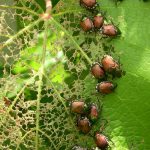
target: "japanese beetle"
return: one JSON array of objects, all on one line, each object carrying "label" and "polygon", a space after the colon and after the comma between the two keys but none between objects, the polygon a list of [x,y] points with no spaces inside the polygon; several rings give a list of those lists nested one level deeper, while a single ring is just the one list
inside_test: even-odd
[{"label": "japanese beetle", "polygon": [[104,18],[100,13],[98,14],[95,16],[94,15],[93,24],[95,29],[99,29],[103,26],[104,20]]},{"label": "japanese beetle", "polygon": [[88,9],[95,9],[97,5],[97,4],[96,0],[80,0],[80,5]]},{"label": "japanese beetle", "polygon": [[118,61],[116,61],[109,55],[104,55],[102,59],[101,60],[102,65],[105,71],[109,73],[114,74],[114,75],[118,73],[116,72],[119,72],[120,68],[120,65],[116,62]]},{"label": "japanese beetle", "polygon": [[120,30],[117,28],[119,27],[117,27],[112,24],[104,24],[102,27],[101,31],[103,35],[113,37],[121,34]]},{"label": "japanese beetle", "polygon": [[109,144],[107,139],[106,136],[98,132],[96,132],[95,137],[95,142],[97,146],[98,147],[102,150],[106,150],[108,148]]},{"label": "japanese beetle", "polygon": [[91,121],[94,122],[98,119],[99,115],[99,111],[97,106],[95,104],[91,104],[89,108],[89,115],[88,116]]},{"label": "japanese beetle", "polygon": [[84,17],[82,21],[80,23],[81,28],[85,31],[85,32],[90,31],[93,29],[93,23],[91,19],[87,17]]},{"label": "japanese beetle", "polygon": [[91,129],[91,125],[90,120],[86,117],[78,117],[77,120],[77,126],[80,131],[85,134],[89,133],[89,132]]},{"label": "japanese beetle", "polygon": [[117,84],[113,84],[112,82],[108,81],[104,81],[99,83],[98,83],[96,87],[96,90],[101,93],[103,94],[107,94],[112,93],[117,86]]},{"label": "japanese beetle", "polygon": [[91,68],[91,74],[96,78],[101,79],[105,77],[105,73],[101,65],[97,62],[93,64]]},{"label": "japanese beetle", "polygon": [[75,113],[82,114],[86,113],[87,108],[88,108],[86,104],[84,103],[86,102],[80,101],[73,101],[72,103],[71,101],[70,108],[71,112]]}]

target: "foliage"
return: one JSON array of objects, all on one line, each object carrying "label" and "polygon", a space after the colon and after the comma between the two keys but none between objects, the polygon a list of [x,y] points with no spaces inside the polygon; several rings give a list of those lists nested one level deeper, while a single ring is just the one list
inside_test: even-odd
[{"label": "foliage", "polygon": [[[46,11],[35,0],[19,0],[10,5],[6,4],[0,5],[0,37],[1,41],[0,48],[0,86],[1,90],[0,95],[0,149],[19,149],[23,150],[30,149],[44,149],[57,150],[70,149],[73,145],[77,144],[91,148],[95,146],[92,136],[79,134],[75,126],[75,117],[69,111],[69,102],[78,99],[83,99],[87,102],[94,102],[98,104],[100,100],[103,101],[102,117],[109,121],[105,131],[104,131],[114,143],[111,148],[115,150],[134,149],[148,150],[150,148],[148,131],[149,123],[149,83],[149,58],[148,26],[149,20],[149,2],[145,3],[142,1],[137,0],[133,2],[125,0],[116,7],[115,2],[108,0],[100,0],[100,6],[103,11],[107,11],[107,18],[112,18],[115,24],[119,23],[119,27],[122,32],[122,36],[115,39],[102,39],[101,34],[89,33],[85,33],[81,30],[79,25],[81,18],[85,15],[93,16],[93,14],[82,8],[77,0],[60,0],[52,10],[50,19],[44,19],[40,16]],[[126,72],[125,76],[115,81],[119,84],[115,93],[104,97],[95,92],[95,86],[98,81],[91,77],[89,72],[91,64],[101,58],[106,53],[110,53],[116,58],[120,57],[121,62]],[[101,120],[99,120],[92,130],[90,134],[99,129],[101,125]],[[110,51],[110,45],[115,45],[115,51]]]}]

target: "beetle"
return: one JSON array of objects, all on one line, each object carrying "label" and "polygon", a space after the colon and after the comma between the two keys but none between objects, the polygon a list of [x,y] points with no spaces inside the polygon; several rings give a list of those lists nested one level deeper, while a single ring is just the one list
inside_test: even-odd
[{"label": "beetle", "polygon": [[70,108],[71,112],[75,113],[82,114],[86,113],[86,111],[88,108],[88,106],[84,103],[86,102],[80,101],[73,101],[72,103],[71,101]]},{"label": "beetle", "polygon": [[121,34],[120,30],[119,29],[119,28],[112,24],[105,24],[102,26],[101,33],[104,35],[110,37],[114,37]]},{"label": "beetle", "polygon": [[117,84],[115,84],[109,81],[105,81],[98,83],[96,87],[96,90],[101,93],[103,94],[107,94],[112,93],[117,86]]},{"label": "beetle", "polygon": [[94,15],[93,24],[95,29],[99,29],[103,26],[104,20],[104,18],[101,13],[98,13],[95,17]]},{"label": "beetle", "polygon": [[80,5],[88,9],[95,9],[97,5],[97,1],[95,0],[80,0]]},{"label": "beetle", "polygon": [[109,73],[114,74],[118,71],[120,70],[120,66],[118,62],[113,59],[114,58],[109,55],[104,55],[102,59],[101,60],[102,65],[105,71]]},{"label": "beetle", "polygon": [[91,67],[91,74],[96,78],[101,79],[105,77],[105,73],[101,65],[97,62],[95,62]]},{"label": "beetle", "polygon": [[97,120],[99,116],[99,112],[98,108],[95,104],[91,104],[89,107],[89,113],[88,118],[93,122],[97,121]]},{"label": "beetle", "polygon": [[82,117],[78,117],[77,120],[77,126],[79,130],[80,131],[85,134],[89,133],[91,129],[91,125],[90,120],[86,117],[80,116]]},{"label": "beetle", "polygon": [[91,19],[87,17],[84,17],[80,23],[81,28],[85,31],[85,32],[90,31],[92,30],[94,26],[93,27],[93,23]]},{"label": "beetle", "polygon": [[97,146],[98,147],[102,150],[106,150],[108,148],[109,144],[109,143],[106,136],[99,132],[96,132],[95,137],[95,142]]}]

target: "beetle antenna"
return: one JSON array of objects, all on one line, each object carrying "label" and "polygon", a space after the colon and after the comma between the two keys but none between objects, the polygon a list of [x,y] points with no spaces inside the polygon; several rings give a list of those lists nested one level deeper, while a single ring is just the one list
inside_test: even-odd
[{"label": "beetle antenna", "polygon": [[101,100],[97,97],[98,104],[100,111],[102,109],[103,105],[102,101],[99,101]]},{"label": "beetle antenna", "polygon": [[114,46],[112,44],[110,47],[110,53],[113,52],[114,52]]},{"label": "beetle antenna", "polygon": [[108,125],[108,120],[107,120],[103,118],[100,120],[106,121],[104,122],[103,122],[102,126],[100,128],[100,132],[103,132],[106,127],[107,123]]},{"label": "beetle antenna", "polygon": [[108,145],[109,145],[110,148],[112,144],[114,147],[115,145],[115,143],[111,140],[109,136],[105,135],[108,137],[106,137]]},{"label": "beetle antenna", "polygon": [[98,6],[95,6],[99,9],[97,10],[100,11],[100,3],[99,5],[98,1],[96,5]]}]

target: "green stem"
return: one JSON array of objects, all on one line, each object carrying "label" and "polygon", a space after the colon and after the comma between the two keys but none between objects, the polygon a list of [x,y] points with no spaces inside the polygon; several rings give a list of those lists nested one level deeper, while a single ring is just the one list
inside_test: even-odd
[{"label": "green stem", "polygon": [[35,140],[36,146],[36,150],[38,150],[39,144],[38,146],[39,134],[38,136],[39,126],[40,112],[40,104],[41,96],[42,86],[43,84],[42,79],[43,77],[41,72],[43,71],[43,67],[42,66],[40,70],[41,70],[39,73],[39,83],[37,84],[39,84],[38,88],[37,103],[36,108],[37,106],[36,111],[36,133]]},{"label": "green stem", "polygon": [[35,26],[36,25],[44,19],[40,18],[39,19],[32,23],[27,26],[14,35],[6,41],[5,40],[4,44],[0,45],[0,51],[5,47],[9,45],[14,42],[15,38],[16,39],[25,32],[29,30]]},{"label": "green stem", "polygon": [[0,36],[3,37],[11,38],[12,36],[11,35],[7,35],[1,34]]},{"label": "green stem", "polygon": [[77,48],[81,53],[90,65],[92,65],[92,61],[91,60],[87,55],[78,44],[74,39],[70,33],[59,23],[53,18],[50,19],[57,25],[58,29],[59,28],[65,33]]},{"label": "green stem", "polygon": [[38,150],[39,146],[39,133],[38,133],[40,129],[39,128],[40,112],[40,105],[41,95],[43,83],[42,78],[43,80],[44,68],[45,59],[46,51],[47,35],[48,25],[48,21],[45,21],[44,27],[45,25],[44,36],[43,47],[42,58],[42,62],[41,67],[39,73],[39,82],[38,89],[37,102],[36,117],[36,133],[35,140],[36,146],[36,150]]},{"label": "green stem", "polygon": [[75,10],[70,10],[62,12],[57,13],[52,15],[54,17],[60,16],[68,13],[73,13],[77,12],[78,13],[82,10],[84,9],[77,9]]},{"label": "green stem", "polygon": [[26,11],[29,13],[33,15],[39,16],[39,14],[25,7],[12,6],[4,5],[0,5],[0,8],[5,8],[18,9]]}]

